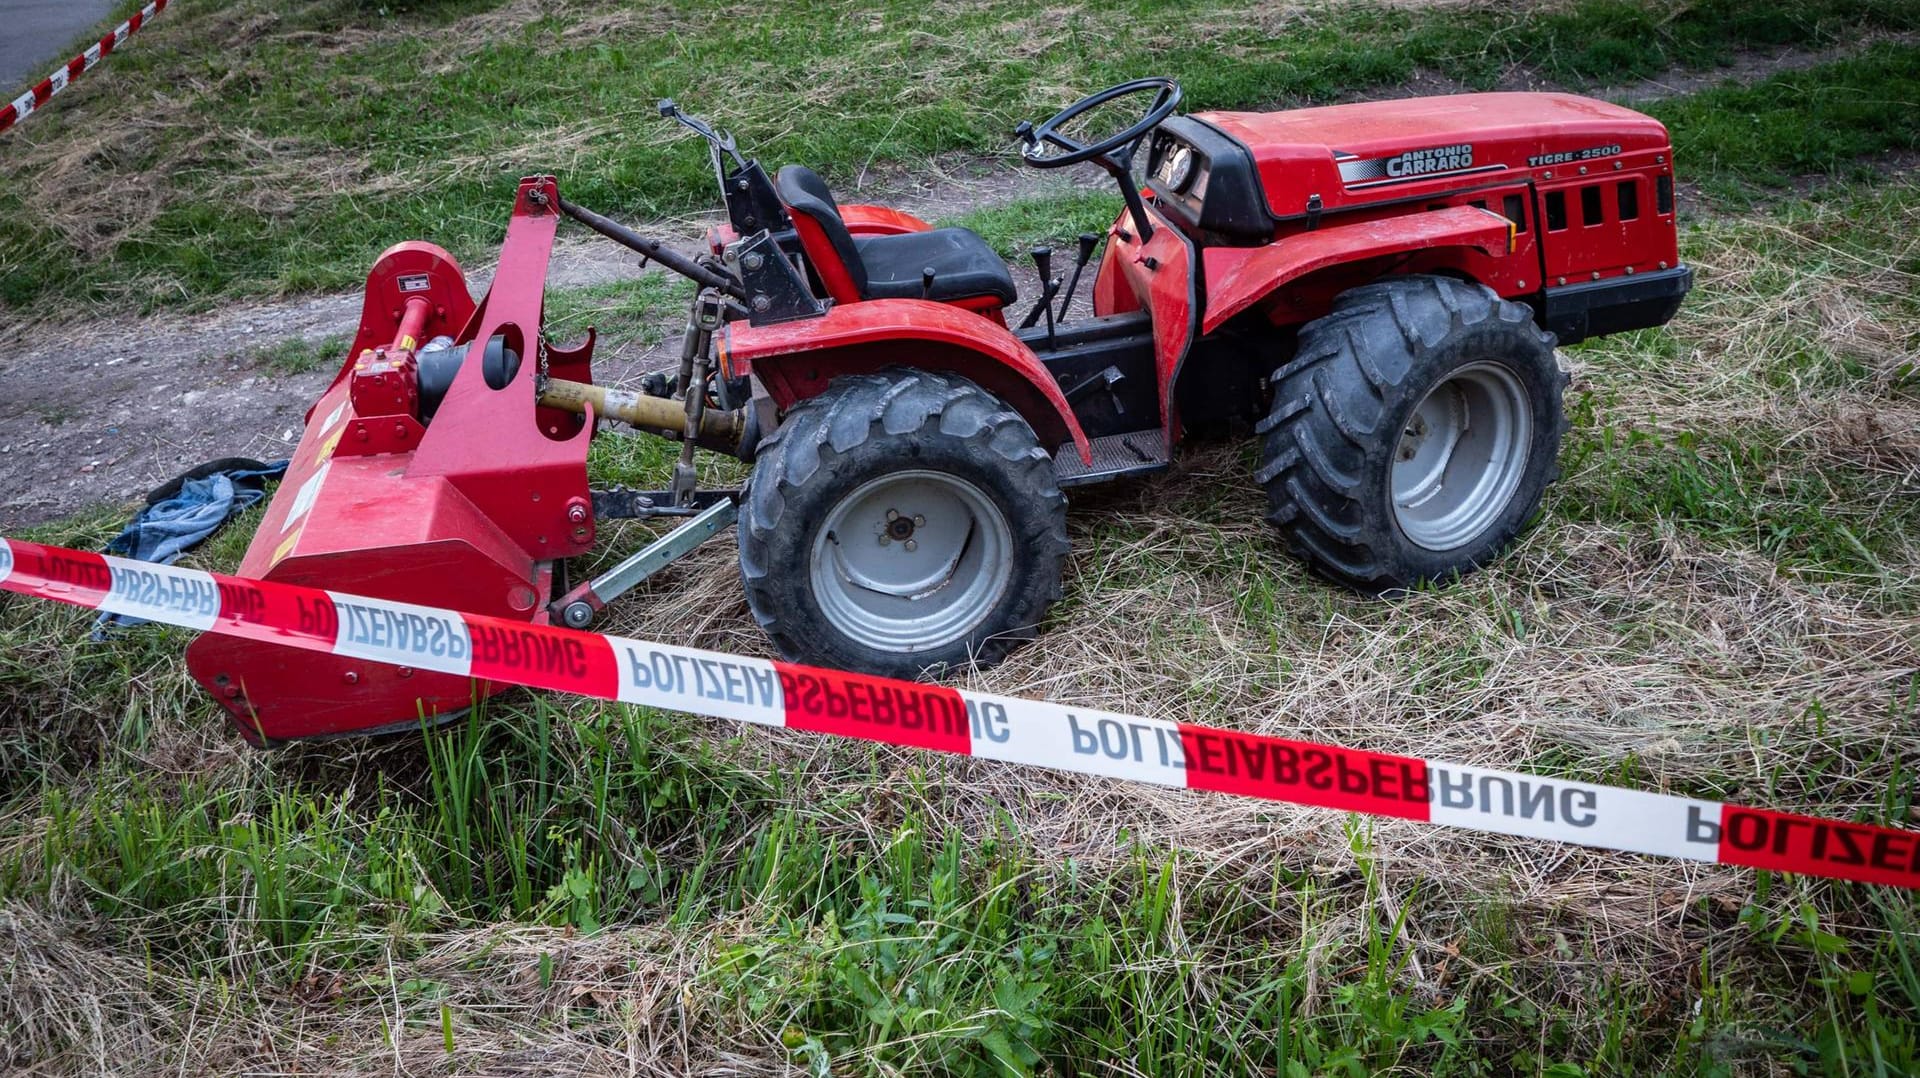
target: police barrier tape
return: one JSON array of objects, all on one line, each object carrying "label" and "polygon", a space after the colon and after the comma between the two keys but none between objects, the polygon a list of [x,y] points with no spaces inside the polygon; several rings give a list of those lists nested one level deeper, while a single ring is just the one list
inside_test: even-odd
[{"label": "police barrier tape", "polygon": [[1630,852],[1920,889],[1920,834],[1884,827],[1285,739],[603,635],[0,539],[0,588],[21,594],[297,648],[762,725],[778,726],[1157,785],[1219,792]]},{"label": "police barrier tape", "polygon": [[6,130],[33,113],[53,96],[95,65],[128,37],[167,7],[169,0],[151,0],[144,7],[88,48],[0,110],[0,133]]}]

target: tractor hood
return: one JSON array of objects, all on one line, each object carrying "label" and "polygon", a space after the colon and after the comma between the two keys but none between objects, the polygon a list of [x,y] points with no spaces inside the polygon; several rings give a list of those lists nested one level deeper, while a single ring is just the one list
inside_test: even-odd
[{"label": "tractor hood", "polygon": [[1663,124],[1631,109],[1575,95],[1554,93],[1488,93],[1347,104],[1272,113],[1210,112],[1193,116],[1242,144],[1252,156],[1271,214],[1284,219],[1304,214],[1309,199],[1318,194],[1326,210],[1418,196],[1435,190],[1529,176],[1532,170],[1585,161],[1609,162],[1647,152],[1668,152],[1669,140]]}]

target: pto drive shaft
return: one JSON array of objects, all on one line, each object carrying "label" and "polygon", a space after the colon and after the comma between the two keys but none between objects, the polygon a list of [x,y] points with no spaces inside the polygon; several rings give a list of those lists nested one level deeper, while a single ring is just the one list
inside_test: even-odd
[{"label": "pto drive shaft", "polygon": [[[620,420],[640,430],[674,439],[683,438],[688,414],[682,402],[605,388],[601,386],[556,378],[548,380],[539,398],[540,405],[585,415],[589,403],[595,416]],[[746,427],[742,413],[706,409],[701,412],[695,443],[701,447],[731,454],[738,454]]]}]

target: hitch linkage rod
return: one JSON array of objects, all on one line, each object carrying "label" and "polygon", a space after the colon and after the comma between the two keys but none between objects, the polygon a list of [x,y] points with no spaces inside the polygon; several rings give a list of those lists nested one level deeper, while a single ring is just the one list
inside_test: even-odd
[{"label": "hitch linkage rod", "polygon": [[562,211],[606,237],[629,248],[698,283],[744,301],[747,297],[746,291],[737,281],[711,270],[659,241],[642,236],[616,222],[561,198],[558,203]]}]

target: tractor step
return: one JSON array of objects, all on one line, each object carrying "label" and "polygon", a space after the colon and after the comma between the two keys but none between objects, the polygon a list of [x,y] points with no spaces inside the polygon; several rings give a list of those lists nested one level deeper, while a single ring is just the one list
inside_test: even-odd
[{"label": "tractor step", "polygon": [[1170,460],[1163,434],[1158,428],[1092,438],[1090,442],[1092,464],[1084,464],[1072,444],[1061,446],[1054,459],[1058,484],[1063,488],[1103,482],[1128,476],[1156,473],[1168,469]]}]

